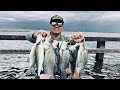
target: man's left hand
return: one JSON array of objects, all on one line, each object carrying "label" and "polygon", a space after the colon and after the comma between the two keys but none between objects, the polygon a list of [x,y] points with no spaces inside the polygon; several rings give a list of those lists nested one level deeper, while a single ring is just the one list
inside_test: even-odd
[{"label": "man's left hand", "polygon": [[76,32],[76,33],[71,36],[70,35],[70,40],[73,40],[77,43],[81,42],[84,38],[84,36],[82,32]]}]

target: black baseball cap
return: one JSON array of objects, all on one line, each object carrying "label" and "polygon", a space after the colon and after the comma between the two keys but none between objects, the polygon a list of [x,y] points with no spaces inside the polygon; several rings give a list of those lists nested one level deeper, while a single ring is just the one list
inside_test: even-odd
[{"label": "black baseball cap", "polygon": [[51,17],[50,22],[51,25],[51,22],[56,21],[58,21],[64,23],[63,18],[62,17],[58,15],[55,15]]}]

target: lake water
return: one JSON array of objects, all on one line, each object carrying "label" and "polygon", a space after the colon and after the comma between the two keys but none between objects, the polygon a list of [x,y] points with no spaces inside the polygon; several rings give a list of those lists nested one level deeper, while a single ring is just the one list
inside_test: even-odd
[{"label": "lake water", "polygon": [[[102,69],[102,73],[96,73],[92,71],[94,66],[95,60],[95,54],[89,54],[88,57],[89,55],[88,61],[85,68],[85,76],[84,74],[83,79],[120,79],[120,53],[105,53],[104,58],[103,67]],[[27,62],[28,54],[0,54],[0,79],[15,79],[16,76],[22,75],[25,69],[28,69],[29,63]],[[31,49],[33,43],[30,42],[26,40],[0,40],[0,49]],[[94,37],[98,36],[99,37],[119,37],[120,35],[120,33],[105,33],[87,32],[83,32],[85,36],[89,36]],[[120,48],[120,42],[106,42],[106,44],[105,48]],[[25,35],[29,32],[0,32],[0,35]],[[96,42],[92,41],[86,41],[85,45],[86,43],[87,48],[96,48]],[[31,76],[24,76],[26,77],[20,76],[24,79],[33,79],[33,77]],[[72,32],[63,32],[63,34],[68,35],[70,35],[74,33]]]}]

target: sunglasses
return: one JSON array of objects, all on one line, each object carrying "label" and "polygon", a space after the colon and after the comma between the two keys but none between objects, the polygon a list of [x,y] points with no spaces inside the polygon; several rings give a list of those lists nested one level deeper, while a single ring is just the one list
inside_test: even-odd
[{"label": "sunglasses", "polygon": [[63,25],[63,23],[59,22],[51,22],[51,24],[54,28],[57,24],[58,27],[62,27]]}]

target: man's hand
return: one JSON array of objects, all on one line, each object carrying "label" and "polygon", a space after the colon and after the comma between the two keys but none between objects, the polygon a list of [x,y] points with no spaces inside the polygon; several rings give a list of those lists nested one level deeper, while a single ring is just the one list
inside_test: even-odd
[{"label": "man's hand", "polygon": [[82,32],[76,32],[76,33],[71,36],[70,35],[70,40],[73,40],[77,43],[81,42],[84,38],[84,36]]},{"label": "man's hand", "polygon": [[41,37],[45,37],[50,33],[48,31],[42,30],[37,30],[39,31],[35,31],[33,34],[33,38],[37,38],[37,35],[40,34],[43,36]]},{"label": "man's hand", "polygon": [[49,79],[50,77],[50,75],[46,74],[41,74],[40,77],[40,79]]},{"label": "man's hand", "polygon": [[34,77],[37,79],[50,79],[50,75],[46,74],[42,74],[39,76]]}]

